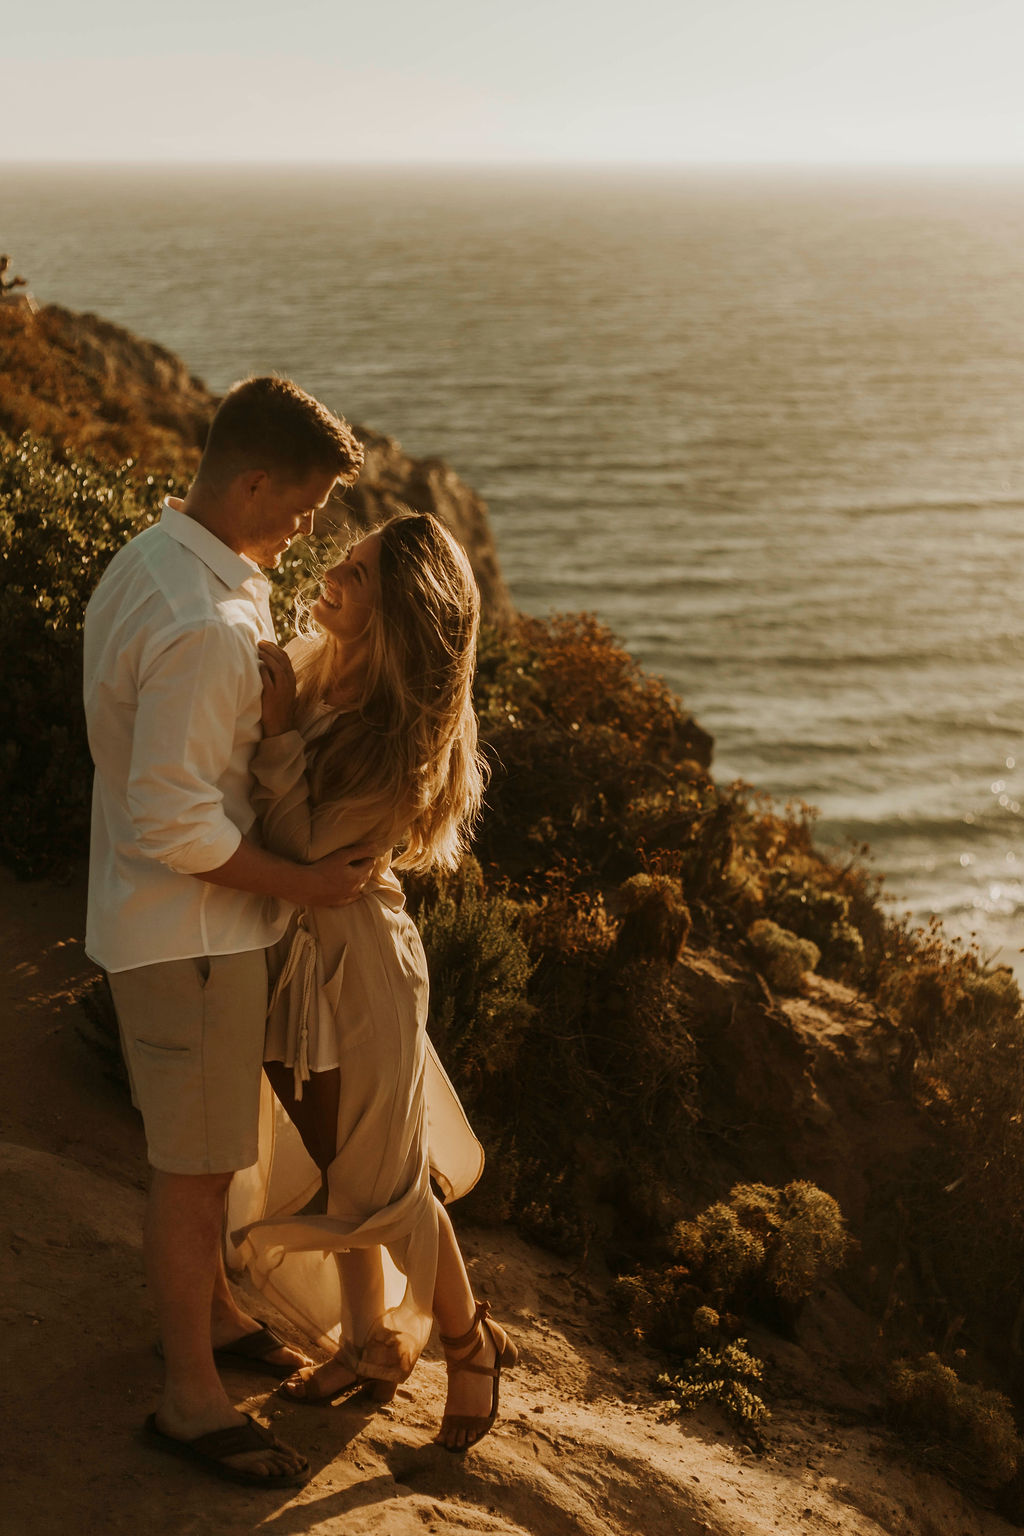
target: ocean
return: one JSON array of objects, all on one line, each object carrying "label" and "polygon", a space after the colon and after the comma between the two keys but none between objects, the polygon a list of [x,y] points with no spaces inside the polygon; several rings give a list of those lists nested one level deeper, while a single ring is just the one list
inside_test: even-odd
[{"label": "ocean", "polygon": [[891,907],[944,925],[1024,975],[1024,415],[1024,172],[465,171],[320,168],[110,168],[0,167],[0,242],[41,300],[97,312],[173,349],[216,391],[252,371],[283,370],[350,418],[397,437],[412,454],[442,454],[488,501],[505,575],[522,609],[597,612],[647,667],[665,677],[716,739],[715,774],[820,808],[819,840],[838,849],[867,841]]}]

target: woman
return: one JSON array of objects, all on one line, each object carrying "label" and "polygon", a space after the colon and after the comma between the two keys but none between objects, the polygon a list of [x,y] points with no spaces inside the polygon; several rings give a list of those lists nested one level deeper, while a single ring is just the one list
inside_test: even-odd
[{"label": "woman", "polygon": [[326,1403],[348,1394],[386,1402],[412,1369],[437,1318],[447,1361],[448,1394],[438,1442],[451,1451],[464,1451],[490,1429],[497,1412],[499,1370],[516,1362],[517,1349],[475,1300],[447,1212],[430,1190],[431,1172],[449,1199],[468,1190],[480,1175],[483,1154],[425,1034],[428,987],[423,949],[393,869],[455,869],[481,802],[482,778],[471,692],[480,602],[468,559],[452,535],[429,513],[399,515],[355,544],[326,576],[305,634],[285,651],[263,644],[264,740],[252,763],[265,841],[272,850],[306,860],[357,842],[381,847],[362,897],[345,908],[301,910],[271,956],[272,991],[265,1056],[266,1073],[288,1118],[264,1101],[260,1164],[233,1180],[230,1227],[249,1274],[314,1341],[335,1352],[325,1365],[301,1368],[280,1390],[295,1402]]}]

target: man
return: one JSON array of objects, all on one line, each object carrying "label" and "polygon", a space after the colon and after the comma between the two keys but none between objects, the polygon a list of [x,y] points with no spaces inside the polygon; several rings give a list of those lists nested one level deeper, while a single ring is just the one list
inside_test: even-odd
[{"label": "man", "polygon": [[282,935],[292,904],[341,905],[357,896],[368,874],[370,848],[351,848],[307,867],[271,855],[254,837],[248,764],[260,733],[261,689],[257,644],[274,636],[262,567],[275,567],[294,536],[306,535],[335,484],[355,481],[364,455],[349,426],[287,380],[257,377],[233,388],[217,410],[194,482],[183,500],[167,499],[160,522],[131,540],[111,562],[87,607],[85,626],[85,703],[95,774],[86,948],[108,972],[135,1102],[143,1114],[152,1174],[144,1237],[147,1274],[156,1309],[166,1371],[161,1403],[145,1428],[151,1443],[236,1480],[267,1486],[294,1485],[309,1470],[304,1459],[231,1405],[217,1374],[214,1353],[258,1360],[283,1375],[304,1360],[237,1307],[227,1284],[220,1250],[225,1198],[233,1172],[254,1162],[266,999],[265,947]]}]

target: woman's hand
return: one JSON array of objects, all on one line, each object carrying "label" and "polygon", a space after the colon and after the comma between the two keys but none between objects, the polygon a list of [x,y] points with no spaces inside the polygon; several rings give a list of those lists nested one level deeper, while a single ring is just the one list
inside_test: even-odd
[{"label": "woman's hand", "polygon": [[262,681],[262,721],[264,737],[272,737],[294,729],[294,712],[296,685],[293,667],[285,651],[272,642],[260,641],[258,645],[260,670]]}]

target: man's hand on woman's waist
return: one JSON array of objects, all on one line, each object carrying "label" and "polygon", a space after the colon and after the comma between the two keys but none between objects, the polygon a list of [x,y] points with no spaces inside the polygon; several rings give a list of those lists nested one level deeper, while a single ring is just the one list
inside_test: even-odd
[{"label": "man's hand on woman's waist", "polygon": [[372,874],[375,860],[382,850],[372,844],[359,844],[340,849],[310,864],[300,864],[274,854],[243,837],[235,853],[224,864],[195,876],[209,883],[253,894],[279,897],[299,906],[344,906],[358,899]]}]

